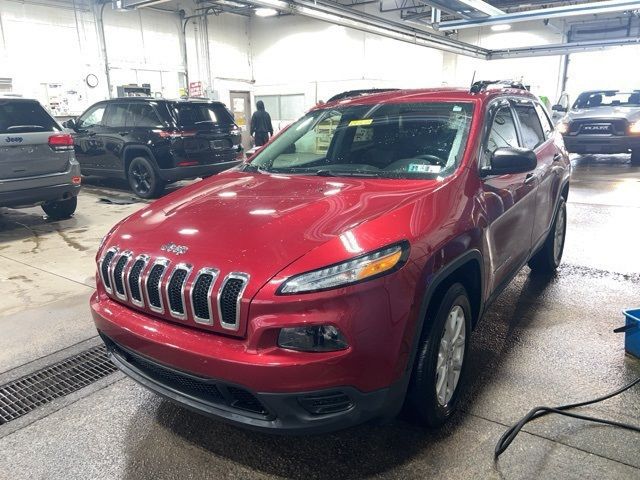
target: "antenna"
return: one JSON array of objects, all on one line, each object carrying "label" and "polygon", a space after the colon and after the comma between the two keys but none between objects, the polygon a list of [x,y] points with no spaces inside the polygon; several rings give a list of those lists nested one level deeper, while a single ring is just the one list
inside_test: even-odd
[{"label": "antenna", "polygon": [[472,77],[471,86],[473,86],[476,74],[476,70],[474,70],[473,73]]}]

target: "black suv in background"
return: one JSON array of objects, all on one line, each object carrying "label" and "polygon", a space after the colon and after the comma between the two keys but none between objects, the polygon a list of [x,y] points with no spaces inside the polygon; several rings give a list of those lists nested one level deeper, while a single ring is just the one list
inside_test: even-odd
[{"label": "black suv in background", "polygon": [[96,103],[76,119],[65,122],[64,126],[73,131],[75,153],[83,174],[127,179],[133,191],[142,198],[152,198],[160,195],[168,182],[208,176],[232,167],[242,161],[241,131],[234,122],[233,116],[223,103],[206,100],[170,100],[150,98],[121,98]]}]

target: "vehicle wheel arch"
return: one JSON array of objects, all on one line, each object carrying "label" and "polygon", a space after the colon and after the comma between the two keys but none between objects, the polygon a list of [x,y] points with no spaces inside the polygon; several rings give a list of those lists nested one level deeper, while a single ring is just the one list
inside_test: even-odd
[{"label": "vehicle wheel arch", "polygon": [[140,145],[133,145],[127,146],[123,149],[123,161],[125,178],[128,174],[129,166],[132,160],[138,156],[143,156],[148,159],[149,159],[153,166],[158,170],[158,165],[156,160],[152,152],[148,147]]}]

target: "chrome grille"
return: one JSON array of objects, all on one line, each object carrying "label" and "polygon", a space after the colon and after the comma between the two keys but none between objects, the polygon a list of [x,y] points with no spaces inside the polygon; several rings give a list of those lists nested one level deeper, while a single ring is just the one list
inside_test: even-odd
[{"label": "chrome grille", "polygon": [[219,273],[218,269],[204,268],[197,273],[191,292],[191,298],[194,320],[197,323],[213,325],[213,312],[211,300],[212,296],[212,290]]},{"label": "chrome grille", "polygon": [[121,253],[118,247],[112,247],[107,251],[98,264],[99,275],[108,294],[119,301],[131,304],[140,308],[147,308],[155,313],[181,320],[191,320],[197,324],[212,326],[217,325],[226,330],[235,331],[239,329],[242,298],[249,280],[249,275],[241,272],[230,272],[222,282],[218,282],[219,269],[211,267],[200,268],[193,276],[193,266],[184,262],[172,266],[169,259],[162,257],[153,258],[145,254],[135,254],[128,250]]},{"label": "chrome grille", "polygon": [[186,319],[185,292],[186,281],[191,271],[192,267],[186,264],[178,264],[173,271],[169,280],[167,288],[167,296],[169,311],[173,317],[181,319]]},{"label": "chrome grille", "polygon": [[240,307],[242,296],[249,279],[249,275],[239,272],[232,272],[226,276],[222,286],[218,294],[218,308],[220,323],[223,328],[230,330],[237,330],[239,326]]},{"label": "chrome grille", "polygon": [[115,264],[113,268],[112,281],[113,279],[113,286],[116,296],[122,300],[126,300],[127,298],[125,287],[124,278],[125,268],[131,257],[131,252],[126,251],[118,259]]},{"label": "chrome grille", "polygon": [[105,289],[108,293],[112,292],[111,284],[111,280],[109,276],[109,267],[111,262],[117,251],[117,248],[110,248],[107,252],[103,258],[100,267],[101,278]]},{"label": "chrome grille", "polygon": [[146,285],[147,295],[150,309],[158,313],[164,313],[164,307],[161,292],[161,283],[169,263],[167,259],[159,259],[154,262],[149,274]]}]

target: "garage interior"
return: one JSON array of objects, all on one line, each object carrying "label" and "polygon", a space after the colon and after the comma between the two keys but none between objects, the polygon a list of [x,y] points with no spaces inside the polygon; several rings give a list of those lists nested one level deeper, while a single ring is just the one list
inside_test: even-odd
[{"label": "garage interior", "polygon": [[[421,428],[402,416],[384,424],[365,424],[329,434],[291,437],[244,430],[190,411],[153,394],[114,368],[96,373],[83,387],[49,400],[29,399],[38,405],[16,418],[0,424],[0,479],[283,478],[521,478],[640,479],[639,433],[552,414],[527,424],[507,452],[494,461],[494,448],[503,432],[537,405],[553,406],[597,398],[640,377],[640,359],[625,353],[623,333],[613,333],[626,322],[621,310],[640,308],[640,221],[640,167],[630,162],[630,154],[571,154],[571,187],[567,205],[567,234],[562,263],[554,277],[535,276],[525,266],[491,306],[471,336],[468,378],[458,413],[440,431]],[[508,79],[520,82],[547,105],[571,105],[583,90],[640,90],[640,2],[621,0],[592,1],[500,0],[241,0],[0,0],[0,94],[35,98],[60,122],[77,117],[95,102],[133,94],[159,98],[204,97],[223,102],[232,111],[246,150],[252,146],[249,125],[257,101],[263,101],[277,132],[334,95],[357,89],[470,87],[474,80]],[[83,176],[76,214],[68,220],[51,220],[38,208],[0,208],[0,387],[102,346],[87,304],[96,286],[96,251],[110,227],[151,202],[134,196],[125,181]],[[582,408],[579,413],[634,425],[640,424],[639,386],[606,401]],[[171,183],[164,195],[203,179]]]}]

